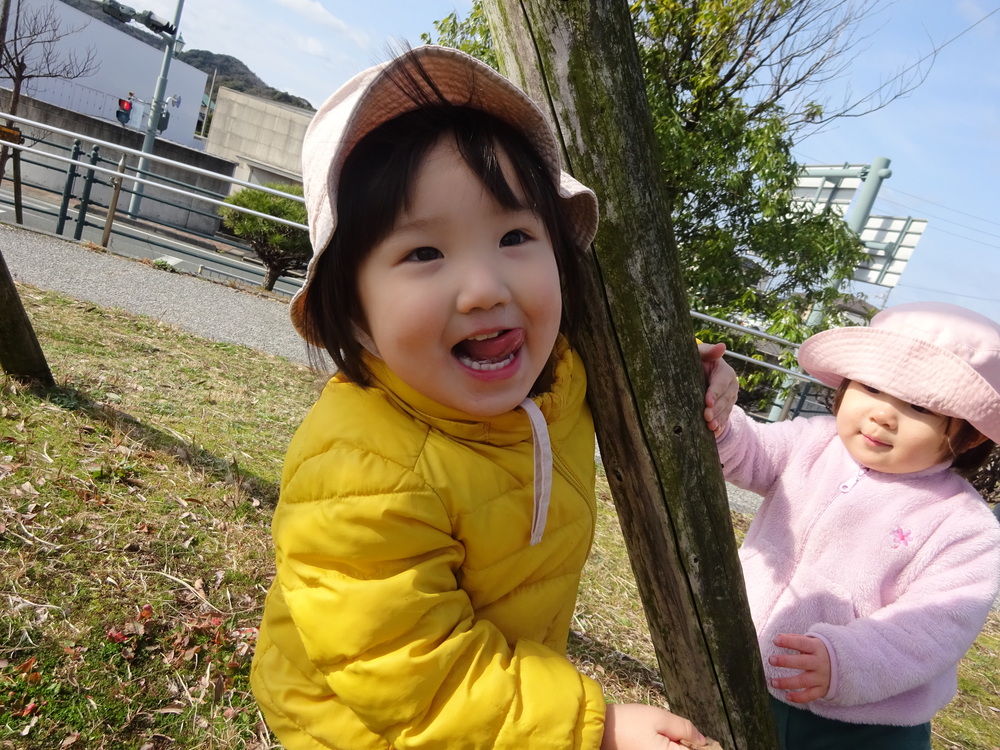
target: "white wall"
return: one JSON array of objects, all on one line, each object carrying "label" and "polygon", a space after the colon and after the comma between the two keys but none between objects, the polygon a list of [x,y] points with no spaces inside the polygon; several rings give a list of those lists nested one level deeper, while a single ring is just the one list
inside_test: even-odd
[{"label": "white wall", "polygon": [[[34,98],[84,114],[117,122],[116,115],[118,99],[126,97],[130,91],[147,103],[152,100],[164,58],[164,53],[136,39],[57,0],[12,0],[8,39],[14,34],[14,16],[19,6],[25,10],[53,6],[64,30],[81,29],[57,42],[57,50],[73,50],[79,57],[89,48],[94,50],[98,70],[91,76],[70,81],[55,79],[35,79],[27,82],[24,93]],[[193,67],[174,58],[170,62],[165,97],[180,96],[180,106],[165,106],[170,116],[169,124],[159,137],[190,147],[201,148],[201,142],[195,135],[202,98],[207,86],[207,75]],[[128,128],[144,131],[149,107],[136,101]],[[10,89],[10,80],[0,77],[0,86]],[[183,37],[183,17],[180,30]]]},{"label": "white wall", "polygon": [[269,181],[301,183],[301,150],[305,131],[315,112],[263,99],[223,87],[218,90],[212,125],[208,132],[206,152],[239,163],[235,176],[245,181],[264,183]]}]

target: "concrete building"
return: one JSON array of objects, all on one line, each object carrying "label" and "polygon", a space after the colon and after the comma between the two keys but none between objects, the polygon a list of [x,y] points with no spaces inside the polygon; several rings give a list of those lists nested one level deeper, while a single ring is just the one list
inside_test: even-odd
[{"label": "concrete building", "polygon": [[238,163],[233,177],[257,184],[272,182],[302,183],[301,156],[304,133],[313,115],[313,111],[256,97],[222,87],[216,97],[212,123],[207,136],[206,150],[209,154]]}]

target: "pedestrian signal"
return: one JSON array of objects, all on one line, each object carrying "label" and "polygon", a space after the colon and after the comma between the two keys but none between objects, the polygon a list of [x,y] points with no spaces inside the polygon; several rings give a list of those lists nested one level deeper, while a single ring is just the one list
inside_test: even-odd
[{"label": "pedestrian signal", "polygon": [[123,124],[127,124],[130,120],[132,108],[132,102],[130,99],[120,98],[118,101],[118,109],[116,115],[118,120]]}]

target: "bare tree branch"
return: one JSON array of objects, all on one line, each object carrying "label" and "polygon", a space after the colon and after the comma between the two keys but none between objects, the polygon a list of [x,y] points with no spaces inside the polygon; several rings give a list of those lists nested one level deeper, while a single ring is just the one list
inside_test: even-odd
[{"label": "bare tree branch", "polygon": [[[841,102],[834,104],[829,99],[829,84],[846,76],[855,57],[879,32],[860,33],[862,26],[873,17],[899,0],[740,0],[719,4],[695,0],[681,0],[676,7],[689,16],[685,32],[671,38],[669,26],[650,36],[651,26],[637,23],[640,44],[654,45],[669,49],[672,44],[677,52],[659,60],[662,79],[689,90],[699,89],[699,101],[691,103],[687,115],[692,122],[700,120],[700,112],[720,98],[735,97],[745,102],[749,123],[780,109],[790,133],[823,125],[839,117],[859,116],[882,108],[921,85],[933,64],[936,49],[914,64],[884,79],[874,90],[855,98],[848,89]],[[635,4],[637,18],[651,20],[655,1]],[[703,23],[701,17],[711,4],[712,24]]]}]

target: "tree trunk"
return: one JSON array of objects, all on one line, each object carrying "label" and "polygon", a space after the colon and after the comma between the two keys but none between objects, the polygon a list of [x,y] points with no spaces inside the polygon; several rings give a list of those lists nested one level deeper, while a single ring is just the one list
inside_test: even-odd
[{"label": "tree trunk", "polygon": [[0,254],[0,367],[13,378],[24,381],[33,380],[49,388],[55,384],[51,373],[27,315],[24,309],[2,254]]},{"label": "tree trunk", "polygon": [[761,750],[777,747],[754,627],[749,613],[717,451],[703,420],[704,386],[663,187],[657,168],[659,157],[626,0],[483,0],[504,74],[520,84],[551,117],[561,141],[568,171],[597,192],[603,214],[586,285],[589,312],[579,346],[586,363],[599,444],[650,629],[671,710],[684,715],[727,748]]},{"label": "tree trunk", "polygon": [[265,276],[261,287],[266,291],[272,291],[283,270],[279,267],[265,264]]},{"label": "tree trunk", "polygon": [[[9,110],[8,114],[16,115],[18,110],[20,95],[24,77],[15,75],[12,84],[12,88],[9,105]],[[0,184],[6,175],[6,169],[10,156],[11,148],[5,145],[0,148]],[[15,69],[22,74],[26,66],[22,63]],[[14,127],[16,123],[12,120],[6,120],[6,127]]]}]

